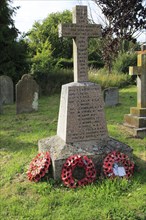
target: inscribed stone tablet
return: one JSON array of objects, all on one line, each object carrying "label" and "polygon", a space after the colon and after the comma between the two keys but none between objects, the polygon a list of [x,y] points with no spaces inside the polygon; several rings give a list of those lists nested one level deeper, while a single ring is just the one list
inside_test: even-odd
[{"label": "inscribed stone tablet", "polygon": [[107,138],[107,131],[102,99],[100,86],[95,84],[89,83],[71,83],[63,86],[62,89],[61,102],[59,119],[58,124],[58,136],[59,136],[68,143],[72,142],[92,140],[102,140]]}]

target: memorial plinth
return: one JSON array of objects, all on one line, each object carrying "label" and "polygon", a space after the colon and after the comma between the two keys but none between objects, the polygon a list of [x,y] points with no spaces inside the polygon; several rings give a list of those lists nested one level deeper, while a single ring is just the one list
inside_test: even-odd
[{"label": "memorial plinth", "polygon": [[132,75],[137,75],[137,107],[131,107],[130,110],[130,114],[125,115],[124,118],[124,124],[129,127],[132,131],[134,136],[140,137],[142,138],[146,137],[146,50],[141,50],[143,51],[138,51],[137,62],[137,66],[131,67],[129,67],[129,74]]},{"label": "memorial plinth", "polygon": [[102,143],[103,140],[107,140],[108,136],[105,117],[104,113],[103,102],[101,94],[101,90],[100,85],[88,82],[80,83],[73,82],[62,86],[61,100],[60,105],[58,124],[57,135],[63,139],[67,143],[71,143],[83,141],[88,141],[95,140]]},{"label": "memorial plinth", "polygon": [[113,150],[117,150],[127,154],[127,155],[131,156],[132,149],[126,145],[111,138],[109,139],[104,111],[104,104],[100,86],[94,83],[88,82],[88,55],[87,51],[89,46],[87,42],[89,37],[94,37],[101,36],[101,25],[88,24],[87,13],[87,6],[76,6],[73,12],[73,24],[64,24],[59,26],[59,36],[72,37],[73,39],[74,67],[74,82],[62,86],[59,114],[57,130],[57,135],[53,137],[44,139],[38,142],[39,150],[40,152],[45,151],[49,151],[51,156],[53,171],[53,175],[54,179],[60,179],[62,167],[66,159],[70,156],[75,154],[86,155],[93,159],[97,172],[100,172],[100,168],[102,167],[102,162],[106,155]]}]

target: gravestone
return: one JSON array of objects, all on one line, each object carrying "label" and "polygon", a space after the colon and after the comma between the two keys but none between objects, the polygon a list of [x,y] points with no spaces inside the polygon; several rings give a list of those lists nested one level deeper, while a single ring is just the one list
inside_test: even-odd
[{"label": "gravestone", "polygon": [[74,68],[74,82],[62,86],[59,114],[57,130],[57,135],[50,138],[39,140],[38,145],[40,152],[49,151],[52,160],[53,174],[54,179],[61,179],[61,172],[63,164],[68,157],[75,154],[86,155],[93,159],[96,167],[100,168],[105,155],[115,149],[121,150],[130,155],[132,151],[129,147],[109,137],[108,134],[104,110],[104,103],[100,85],[95,84],[88,81],[88,69],[87,65],[88,57],[87,49],[88,49],[88,37],[97,37],[101,36],[101,26],[94,24],[88,24],[87,13],[87,6],[76,6],[73,11],[73,24],[61,24],[59,27],[59,36],[72,37],[73,39]]},{"label": "gravestone", "polygon": [[130,114],[124,116],[124,124],[130,128],[131,128],[134,136],[141,137],[146,137],[146,48],[143,47],[142,50],[137,52],[138,53],[137,60],[137,66],[131,67],[129,67],[129,74],[132,75],[137,75],[137,107],[131,107],[130,110]]},{"label": "gravestone", "polygon": [[16,85],[16,112],[17,114],[22,113],[27,113],[31,112],[39,110],[38,109],[38,99],[39,87],[35,80],[33,79],[31,75],[27,74],[24,74],[21,79]]},{"label": "gravestone", "polygon": [[4,75],[1,75],[0,78],[0,99],[2,104],[13,104],[14,100],[14,92],[13,83],[12,79],[8,76]]},{"label": "gravestone", "polygon": [[115,106],[119,104],[119,91],[117,87],[112,87],[105,89],[103,93],[105,106],[109,106],[110,107]]}]

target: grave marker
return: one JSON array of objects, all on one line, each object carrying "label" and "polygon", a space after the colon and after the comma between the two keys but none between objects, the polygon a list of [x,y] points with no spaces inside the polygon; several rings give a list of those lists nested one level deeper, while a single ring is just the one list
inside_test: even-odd
[{"label": "grave marker", "polygon": [[112,88],[108,88],[104,90],[103,94],[104,98],[105,106],[111,106],[109,107],[115,106],[119,104],[119,91],[117,87],[110,87]]},{"label": "grave marker", "polygon": [[[107,128],[104,111],[103,95],[102,95],[100,86],[94,83],[88,82],[88,69],[87,65],[88,57],[87,51],[88,37],[96,37],[101,35],[100,25],[88,24],[87,11],[87,6],[76,6],[73,12],[73,24],[64,24],[59,26],[59,36],[73,37],[74,69],[74,82],[62,86],[59,114],[57,130],[57,135],[53,137],[39,140],[38,144],[40,152],[49,151],[52,159],[53,175],[54,179],[60,179],[63,164],[68,157],[75,154],[86,155],[93,159],[96,168],[100,169],[103,159],[107,153],[116,149],[120,150],[130,155],[132,151],[129,147],[111,138],[109,138]],[[80,171],[78,171],[76,176],[80,177]]]},{"label": "grave marker", "polygon": [[146,135],[146,50],[140,50],[142,51],[138,51],[137,62],[137,66],[131,67],[129,67],[129,74],[132,75],[137,75],[137,107],[134,107],[130,108],[130,114],[124,116],[125,125],[132,128],[134,136],[145,137]]},{"label": "grave marker", "polygon": [[60,107],[58,123],[57,135],[61,137],[66,143],[91,140],[106,140],[108,136],[106,124],[103,107],[103,101],[101,95],[101,90],[100,86],[92,83],[88,83],[88,50],[88,37],[94,37],[101,36],[101,25],[93,24],[88,24],[87,10],[87,6],[76,6],[73,12],[73,24],[64,24],[59,25],[59,36],[69,37],[73,37],[73,44],[74,66],[74,83],[67,84],[62,86],[62,90]]},{"label": "grave marker", "polygon": [[0,99],[2,104],[13,104],[14,100],[14,92],[13,83],[12,79],[8,76],[4,75],[1,75],[0,78]]},{"label": "grave marker", "polygon": [[35,80],[33,80],[32,76],[28,74],[26,74],[22,76],[21,80],[17,83],[16,88],[16,110],[17,114],[22,113],[26,113],[36,111],[38,110],[38,96],[39,88]]}]

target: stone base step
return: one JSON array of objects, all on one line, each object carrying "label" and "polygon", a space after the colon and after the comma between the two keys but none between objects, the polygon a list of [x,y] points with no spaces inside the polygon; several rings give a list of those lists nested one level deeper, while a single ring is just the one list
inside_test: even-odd
[{"label": "stone base step", "polygon": [[130,125],[125,123],[124,126],[128,127],[128,129],[132,134],[134,137],[143,138],[145,138],[146,136],[146,127],[142,128],[137,128],[130,126],[128,126]]},{"label": "stone base step", "polygon": [[134,129],[134,133],[136,137],[141,137],[142,138],[146,137],[146,127],[144,128]]},{"label": "stone base step", "polygon": [[124,122],[127,126],[135,128],[142,128],[146,127],[146,117],[140,117],[129,114],[128,114],[124,116]]},{"label": "stone base step", "polygon": [[145,108],[131,107],[130,110],[130,114],[134,116],[141,117],[146,117],[146,108]]},{"label": "stone base step", "polygon": [[103,161],[107,154],[111,152],[117,150],[115,151],[121,152],[127,154],[132,160],[132,153],[133,149],[129,147],[129,146],[114,139],[108,136],[108,140],[100,142],[99,144],[99,140],[86,141],[82,142],[78,142],[67,144],[59,137],[57,136],[53,136],[53,137],[40,140],[39,140],[38,144],[39,152],[44,152],[49,151],[50,153],[52,164],[52,170],[54,180],[61,179],[61,174],[63,165],[68,157],[76,154],[85,155],[92,159],[95,165],[95,167],[98,174],[102,171],[102,167]]}]

